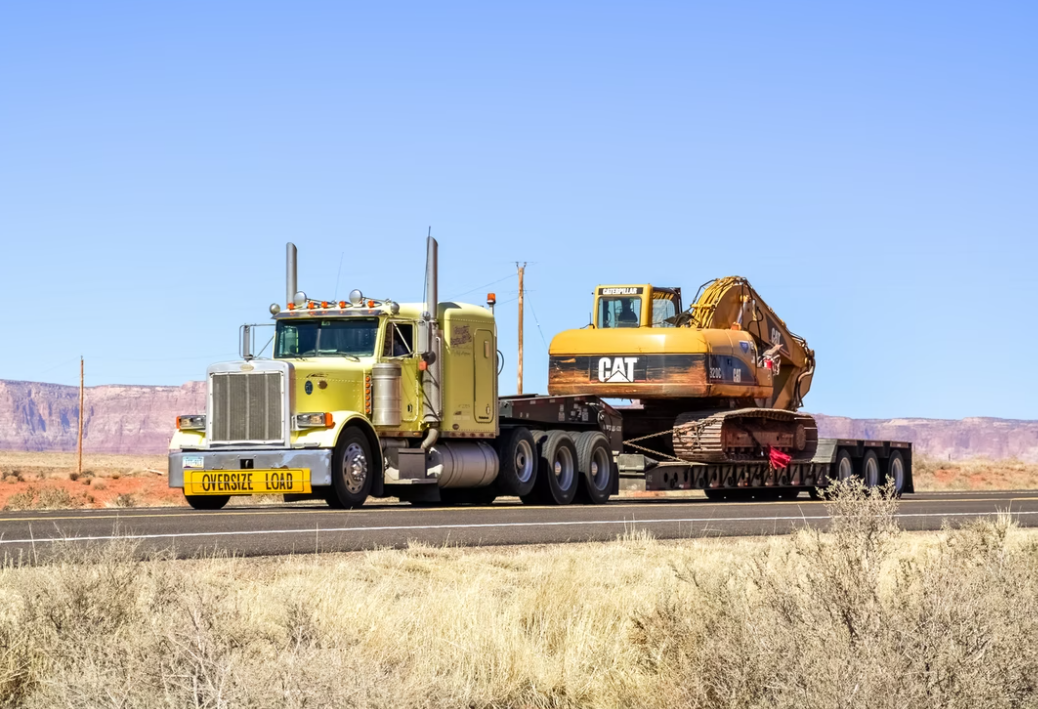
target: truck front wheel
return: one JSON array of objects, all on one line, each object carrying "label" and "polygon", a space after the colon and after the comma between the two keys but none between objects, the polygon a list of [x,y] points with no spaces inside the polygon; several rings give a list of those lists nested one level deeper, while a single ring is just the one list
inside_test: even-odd
[{"label": "truck front wheel", "polygon": [[343,431],[337,443],[333,456],[332,479],[333,484],[327,495],[326,500],[330,506],[340,509],[356,508],[362,506],[371,492],[375,471],[369,443],[366,436],[358,428],[350,427]]},{"label": "truck front wheel", "polygon": [[221,509],[229,502],[230,495],[185,495],[185,499],[191,507],[197,510],[216,510]]}]

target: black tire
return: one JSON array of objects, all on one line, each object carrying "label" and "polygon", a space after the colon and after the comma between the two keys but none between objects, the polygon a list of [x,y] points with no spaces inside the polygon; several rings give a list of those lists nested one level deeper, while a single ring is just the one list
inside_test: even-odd
[{"label": "black tire", "polygon": [[534,488],[538,475],[538,456],[533,437],[528,429],[521,427],[503,431],[498,441],[497,447],[500,463],[500,469],[495,485],[497,494],[504,496],[516,496],[521,497],[529,495]]},{"label": "black tire", "polygon": [[873,450],[868,450],[863,459],[861,465],[861,474],[865,487],[872,489],[878,487],[881,483],[882,474],[879,459],[877,453]]},{"label": "black tire", "polygon": [[573,441],[567,433],[562,431],[550,431],[539,447],[539,474],[533,490],[530,494],[522,497],[522,501],[527,504],[542,504],[565,505],[570,504],[574,499],[578,490],[579,476],[577,465],[577,451]]},{"label": "black tire", "polygon": [[332,460],[332,486],[327,493],[326,500],[330,506],[339,509],[350,509],[362,506],[370,494],[375,476],[381,472],[381,468],[372,454],[369,441],[362,431],[355,427],[348,427],[343,430],[336,445]]},{"label": "black tire", "polygon": [[838,482],[844,482],[851,479],[855,476],[855,468],[853,459],[847,450],[842,448],[838,450],[836,459],[833,465],[831,479]]},{"label": "black tire", "polygon": [[904,459],[900,451],[893,450],[887,462],[887,466],[884,472],[884,478],[886,482],[894,481],[894,493],[895,497],[900,498],[903,493],[907,476],[907,469],[904,462]]},{"label": "black tire", "polygon": [[185,495],[185,499],[191,507],[197,510],[218,510],[223,508],[229,501],[230,495]]},{"label": "black tire", "polygon": [[607,438],[599,431],[579,433],[575,442],[577,454],[578,488],[576,500],[583,504],[603,504],[608,501],[617,473],[616,465]]}]

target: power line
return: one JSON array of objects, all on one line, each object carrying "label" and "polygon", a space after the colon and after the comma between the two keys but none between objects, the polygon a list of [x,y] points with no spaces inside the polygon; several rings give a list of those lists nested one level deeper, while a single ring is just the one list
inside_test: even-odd
[{"label": "power line", "polygon": [[539,321],[536,314],[532,301],[529,303],[531,312],[532,313],[538,330],[541,338],[546,350],[550,349],[540,325]]},{"label": "power line", "polygon": [[496,284],[515,277],[515,274],[509,274],[509,275],[488,283],[476,287],[464,292],[455,294],[446,299],[448,300],[453,300],[460,297],[489,287]]}]

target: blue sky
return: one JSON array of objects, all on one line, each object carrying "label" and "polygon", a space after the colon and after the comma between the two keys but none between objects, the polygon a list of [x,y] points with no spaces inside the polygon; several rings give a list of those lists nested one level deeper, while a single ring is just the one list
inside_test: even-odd
[{"label": "blue sky", "polygon": [[325,298],[350,288],[402,301],[421,299],[425,230],[430,224],[441,245],[441,295],[481,302],[488,282],[498,294],[503,394],[515,391],[515,260],[527,261],[526,391],[546,389],[546,344],[555,332],[587,323],[591,291],[597,283],[640,282],[682,286],[688,294],[714,276],[743,274],[817,353],[819,368],[806,408],[836,415],[1038,418],[1035,246],[1038,228],[1038,5],[1020,2],[459,3],[237,2],[119,3],[6,3],[0,11],[0,288],[3,297],[0,378],[75,383],[80,353],[87,357],[88,383],[176,384],[203,376],[207,362],[235,355],[238,324],[265,320],[269,303],[283,299],[284,242],[299,244],[301,288]]}]

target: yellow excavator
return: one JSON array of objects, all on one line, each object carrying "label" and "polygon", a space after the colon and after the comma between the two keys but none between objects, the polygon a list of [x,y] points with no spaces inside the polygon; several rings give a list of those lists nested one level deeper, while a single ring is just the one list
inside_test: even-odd
[{"label": "yellow excavator", "polygon": [[794,334],[743,277],[734,276],[714,280],[701,287],[694,304],[683,310],[680,289],[641,284],[600,286],[595,290],[592,322],[584,328],[561,332],[550,345],[549,388],[550,395],[588,395],[633,400],[623,411],[625,447],[694,463],[767,463],[775,468],[812,459],[818,445],[817,425],[812,417],[798,412],[811,385],[815,367],[814,354],[804,339]]}]

